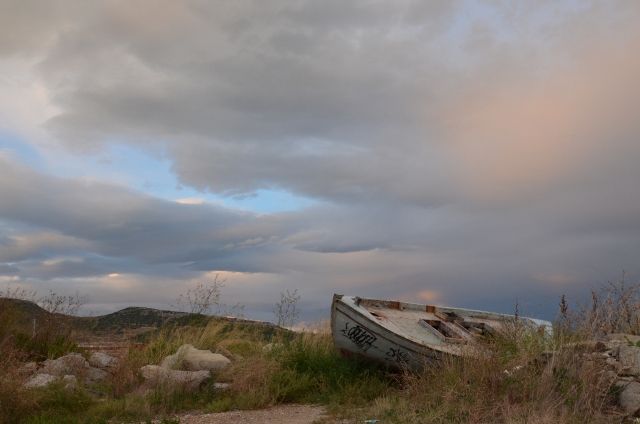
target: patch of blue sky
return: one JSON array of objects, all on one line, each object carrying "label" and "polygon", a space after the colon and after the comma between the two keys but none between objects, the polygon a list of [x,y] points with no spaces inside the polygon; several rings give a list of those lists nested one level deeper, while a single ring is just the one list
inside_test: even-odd
[{"label": "patch of blue sky", "polygon": [[287,191],[281,190],[272,190],[262,189],[255,192],[252,196],[224,198],[224,204],[229,207],[248,210],[264,214],[299,210],[310,207],[318,203],[315,200],[305,197],[295,195]]},{"label": "patch of blue sky", "polygon": [[316,202],[311,199],[295,195],[285,190],[257,190],[254,194],[243,196],[225,196],[195,189],[181,184],[172,170],[170,160],[160,154],[153,154],[141,149],[122,144],[112,144],[107,150],[103,156],[95,160],[95,166],[104,173],[114,173],[125,180],[126,185],[140,191],[159,197],[170,200],[188,199],[194,201],[201,200],[208,203],[218,204],[233,209],[240,209],[263,214],[299,210],[312,205]]},{"label": "patch of blue sky", "polygon": [[44,166],[44,162],[40,154],[36,148],[23,140],[22,138],[8,131],[4,131],[0,129],[0,152],[3,152],[17,159],[31,167],[41,170]]},{"label": "patch of blue sky", "polygon": [[78,155],[60,150],[40,152],[18,137],[5,133],[0,133],[0,149],[6,150],[25,164],[41,172],[67,178],[86,178],[118,184],[152,196],[174,201],[185,199],[192,203],[204,202],[261,214],[267,214],[304,209],[316,203],[313,199],[295,195],[285,190],[269,189],[261,189],[250,195],[240,196],[226,196],[199,190],[180,183],[171,168],[171,161],[161,154],[119,143],[113,143],[106,146],[102,151],[90,154]]}]

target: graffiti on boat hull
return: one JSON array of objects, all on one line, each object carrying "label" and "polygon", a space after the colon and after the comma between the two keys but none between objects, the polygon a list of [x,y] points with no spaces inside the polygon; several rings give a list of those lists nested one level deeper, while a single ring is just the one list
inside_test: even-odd
[{"label": "graffiti on boat hull", "polygon": [[348,322],[345,323],[345,328],[341,330],[341,333],[355,344],[365,352],[372,347],[374,342],[378,339],[376,336],[370,333],[365,329],[359,325],[352,325]]},{"label": "graffiti on boat hull", "polygon": [[398,348],[390,347],[386,354],[387,360],[393,361],[400,365],[406,365],[409,361],[409,357],[408,353]]}]

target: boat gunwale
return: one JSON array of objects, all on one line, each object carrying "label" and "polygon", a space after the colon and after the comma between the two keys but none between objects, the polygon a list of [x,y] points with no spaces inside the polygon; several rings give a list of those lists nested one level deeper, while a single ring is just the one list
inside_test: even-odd
[{"label": "boat gunwale", "polygon": [[[348,298],[368,303],[380,303],[384,305],[394,304],[405,307],[405,309],[417,311],[428,312],[442,311],[447,312],[463,312],[472,315],[476,318],[497,319],[513,319],[517,317],[512,314],[493,312],[471,309],[451,307],[438,305],[422,304],[390,300],[385,300],[369,298],[365,298],[357,296],[348,296],[336,295],[341,296],[340,299],[344,298]],[[551,323],[547,321],[529,317],[518,317],[518,319],[529,321],[534,324],[542,325]],[[401,308],[387,306],[388,309],[397,309],[402,310]],[[355,306],[360,306],[358,302]],[[364,306],[361,307],[366,310]]]},{"label": "boat gunwale", "polygon": [[[470,309],[447,307],[432,305],[357,297],[334,294],[332,304],[332,332],[334,319],[333,312],[340,304],[348,308],[367,322],[357,322],[364,327],[376,326],[377,332],[384,331],[389,332],[402,340],[418,347],[422,350],[433,351],[446,354],[462,355],[463,346],[470,346],[466,344],[455,344],[446,341],[436,344],[418,340],[412,337],[404,331],[398,332],[386,326],[364,306],[359,303],[379,303],[383,305],[394,305],[390,309],[403,310],[402,306],[411,311],[433,313],[438,311],[449,312],[460,312],[466,314],[471,318],[502,321],[516,318],[515,315],[504,314]],[[552,324],[548,321],[527,317],[517,317],[531,325],[540,328],[544,328],[548,331]],[[355,321],[354,317],[341,311],[351,319]],[[388,337],[383,337],[387,341],[392,342]]]}]

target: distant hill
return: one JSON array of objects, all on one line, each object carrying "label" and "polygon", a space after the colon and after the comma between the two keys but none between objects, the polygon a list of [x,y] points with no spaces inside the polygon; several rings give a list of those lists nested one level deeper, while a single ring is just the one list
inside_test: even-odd
[{"label": "distant hill", "polygon": [[30,317],[36,317],[45,316],[49,313],[34,302],[20,299],[6,298],[0,297],[0,308],[4,308],[9,307],[13,308],[15,311]]},{"label": "distant hill", "polygon": [[[141,307],[128,307],[119,311],[105,315],[89,317],[64,316],[72,326],[80,330],[85,330],[97,332],[116,332],[141,328],[158,327],[169,324],[176,325],[202,325],[212,318],[231,322],[244,323],[271,328],[277,327],[273,323],[226,317],[214,317],[184,312],[163,310]],[[11,309],[13,322],[26,329],[30,329],[34,319],[39,322],[49,319],[53,315],[33,302],[24,300],[0,297],[0,312],[4,309]]]},{"label": "distant hill", "polygon": [[48,318],[51,314],[33,302],[25,300],[0,297],[0,325],[20,329],[25,332],[30,332],[34,320],[41,322]]},{"label": "distant hill", "polygon": [[194,314],[184,312],[161,310],[151,308],[139,307],[128,307],[119,311],[101,316],[91,317],[78,317],[77,319],[81,321],[83,327],[85,326],[97,331],[104,331],[129,328],[152,327],[158,327],[165,324]]}]

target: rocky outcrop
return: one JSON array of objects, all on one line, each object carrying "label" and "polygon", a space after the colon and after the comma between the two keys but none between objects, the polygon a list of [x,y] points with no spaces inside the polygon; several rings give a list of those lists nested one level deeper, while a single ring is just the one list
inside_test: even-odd
[{"label": "rocky outcrop", "polygon": [[64,388],[68,390],[75,390],[78,386],[78,381],[75,375],[65,375],[61,378],[57,376],[49,374],[43,373],[38,373],[31,377],[24,385],[24,387],[29,388],[34,388],[45,387],[56,382],[61,381]]},{"label": "rocky outcrop", "polygon": [[91,366],[96,368],[108,370],[112,370],[118,366],[118,359],[106,353],[102,352],[93,352],[90,356],[88,361]]},{"label": "rocky outcrop", "polygon": [[640,410],[640,382],[635,381],[631,381],[622,386],[619,397],[619,403],[622,408],[627,414],[634,415]]},{"label": "rocky outcrop", "polygon": [[82,380],[88,384],[94,384],[103,381],[109,374],[101,369],[91,366],[83,356],[78,353],[70,353],[57,359],[49,359],[45,361],[39,372],[42,373],[54,375],[58,377],[62,377],[66,375],[73,375]]},{"label": "rocky outcrop", "polygon": [[91,384],[99,383],[103,381],[108,378],[109,374],[105,371],[98,368],[92,367],[88,367],[83,377],[86,383]]},{"label": "rocky outcrop", "polygon": [[50,360],[46,360],[39,372],[60,377],[71,374],[74,375],[79,375],[84,374],[89,367],[88,363],[82,355],[78,353],[71,353],[56,359]]},{"label": "rocky outcrop", "polygon": [[161,366],[168,369],[195,371],[218,371],[227,367],[231,362],[228,358],[223,355],[206,350],[197,349],[189,344],[185,344],[178,349],[175,354],[167,356],[162,362]]},{"label": "rocky outcrop", "polygon": [[[24,366],[24,368],[30,370],[34,375],[25,383],[25,387],[42,387],[59,380],[63,381],[65,387],[69,388],[77,386],[79,380],[87,384],[93,384],[102,382],[109,376],[109,372],[91,365],[80,353],[70,353],[56,359],[45,360],[39,368],[34,362]],[[104,357],[94,358],[93,363],[103,366],[107,369],[113,367],[114,362]]]},{"label": "rocky outcrop", "polygon": [[[146,382],[147,386],[154,387],[163,387],[170,390],[181,389],[189,391],[197,390],[205,381],[211,378],[211,373],[226,368],[231,362],[228,358],[223,355],[206,350],[200,350],[189,344],[184,344],[175,353],[164,358],[160,365],[148,365],[144,366],[140,369],[140,373]],[[216,389],[222,389],[227,388],[223,383]]]},{"label": "rocky outcrop", "polygon": [[207,380],[211,377],[210,370],[191,371],[173,370],[161,366],[153,365],[146,365],[139,370],[148,385],[154,387],[162,387],[169,390],[183,389],[189,391],[195,391]]},{"label": "rocky outcrop", "polygon": [[38,373],[30,378],[24,385],[24,387],[29,388],[35,388],[48,386],[48,385],[53,383],[58,380],[58,377],[54,375],[43,373]]},{"label": "rocky outcrop", "polygon": [[612,386],[617,388],[619,404],[626,414],[636,416],[640,415],[640,336],[616,333],[605,336],[602,340],[583,343],[574,347],[580,351],[583,366],[595,369],[604,369],[605,377]]}]

